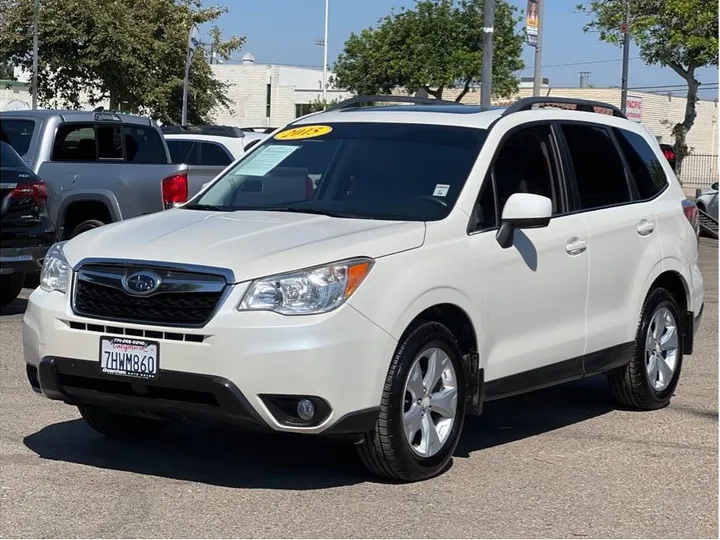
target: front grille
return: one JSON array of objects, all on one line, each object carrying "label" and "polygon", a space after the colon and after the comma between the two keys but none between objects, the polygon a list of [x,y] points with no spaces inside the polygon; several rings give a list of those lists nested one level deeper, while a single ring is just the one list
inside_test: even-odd
[{"label": "front grille", "polygon": [[[202,326],[208,322],[218,305],[226,285],[225,279],[219,276],[149,268],[103,266],[95,265],[82,267],[76,277],[74,292],[73,307],[76,314],[100,319],[168,326]],[[151,270],[162,277],[162,286],[151,296],[139,296],[127,293],[122,284],[125,277],[140,270]]]}]

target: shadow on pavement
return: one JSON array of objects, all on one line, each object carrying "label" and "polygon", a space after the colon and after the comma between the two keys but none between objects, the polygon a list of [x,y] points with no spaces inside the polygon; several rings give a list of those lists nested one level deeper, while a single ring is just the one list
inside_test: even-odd
[{"label": "shadow on pavement", "polygon": [[2,308],[0,308],[0,316],[4,316],[17,315],[24,314],[28,303],[27,299],[17,298],[13,302]]},{"label": "shadow on pavement", "polygon": [[[365,472],[351,447],[307,437],[260,434],[186,423],[175,425],[160,437],[140,442],[115,442],[95,433],[81,419],[50,425],[24,439],[24,444],[41,458],[75,463],[103,468],[230,487],[308,490],[350,485],[378,480]],[[593,378],[487,404],[481,417],[469,417],[455,457],[468,457],[472,453],[560,428],[604,414],[615,408],[603,378]]]}]

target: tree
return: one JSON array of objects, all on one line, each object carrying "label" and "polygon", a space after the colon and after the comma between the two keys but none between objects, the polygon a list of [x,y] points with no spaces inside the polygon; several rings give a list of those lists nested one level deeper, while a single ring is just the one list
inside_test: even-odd
[{"label": "tree", "polygon": [[[390,93],[400,86],[410,93],[422,90],[437,98],[442,98],[445,88],[462,87],[461,93],[455,100],[460,101],[471,88],[481,82],[483,39],[483,0],[462,0],[458,3],[448,0],[418,0],[413,8],[390,14],[379,20],[377,27],[364,29],[358,34],[352,33],[334,67],[334,83],[338,86],[362,94]],[[498,0],[495,14],[493,68],[493,95],[506,97],[518,90],[518,80],[515,73],[525,67],[521,58],[523,39],[522,34],[514,29],[518,20],[516,8],[504,0]]]},{"label": "tree", "polygon": [[[110,108],[146,113],[163,122],[180,122],[182,92],[188,35],[191,25],[212,22],[221,17],[227,10],[219,7],[202,7],[202,0],[117,0],[98,2],[83,0],[42,0],[39,18],[39,50],[38,97],[41,102],[56,100],[65,107],[78,108],[84,96],[92,106],[109,98]],[[0,57],[28,70],[32,67],[32,38],[33,0],[0,0],[3,17],[4,32],[0,45]],[[191,71],[189,93],[189,121],[204,122],[215,107],[229,107],[225,84],[215,79],[202,48],[194,55]],[[225,59],[244,44],[245,38],[236,36],[224,41],[214,30],[213,41],[216,52]]]},{"label": "tree", "polygon": [[[687,135],[695,122],[699,83],[695,74],[698,68],[718,65],[718,13],[716,1],[702,0],[630,0],[631,21],[629,26],[631,38],[639,46],[641,58],[648,64],[669,67],[687,82],[687,101],[683,121],[672,125],[678,172],[684,157],[688,156]],[[591,15],[594,19],[585,26],[585,31],[598,31],[600,39],[611,44],[621,45],[623,37],[621,26],[625,18],[625,0],[594,0],[578,6],[579,9]]]}]

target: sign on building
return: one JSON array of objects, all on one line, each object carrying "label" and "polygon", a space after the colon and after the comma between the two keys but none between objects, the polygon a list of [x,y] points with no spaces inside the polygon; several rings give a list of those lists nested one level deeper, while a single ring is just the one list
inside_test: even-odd
[{"label": "sign on building", "polygon": [[627,96],[626,103],[626,115],[628,119],[633,121],[640,122],[642,121],[643,103],[643,98],[634,96]]}]

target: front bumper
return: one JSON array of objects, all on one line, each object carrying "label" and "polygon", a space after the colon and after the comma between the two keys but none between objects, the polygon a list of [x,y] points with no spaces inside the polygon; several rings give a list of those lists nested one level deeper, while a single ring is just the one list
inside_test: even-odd
[{"label": "front bumper", "polygon": [[43,260],[50,246],[49,244],[42,246],[5,248],[0,248],[0,275],[7,275],[15,273],[33,273],[41,270]]},{"label": "front bumper", "polygon": [[[347,304],[331,313],[316,316],[286,317],[271,313],[242,313],[234,310],[245,288],[239,286],[232,291],[209,324],[199,329],[165,328],[97,321],[73,315],[67,295],[36,290],[30,296],[23,323],[23,346],[31,386],[48,397],[72,404],[90,404],[103,406],[115,411],[169,419],[183,417],[234,424],[264,430],[330,435],[368,432],[374,425],[390,360],[397,343],[389,335]],[[142,336],[160,342],[159,375],[155,380],[148,381],[103,374],[99,366],[99,338],[104,335]],[[305,397],[315,399],[323,413],[310,424],[299,424],[283,414],[277,404]]]}]

